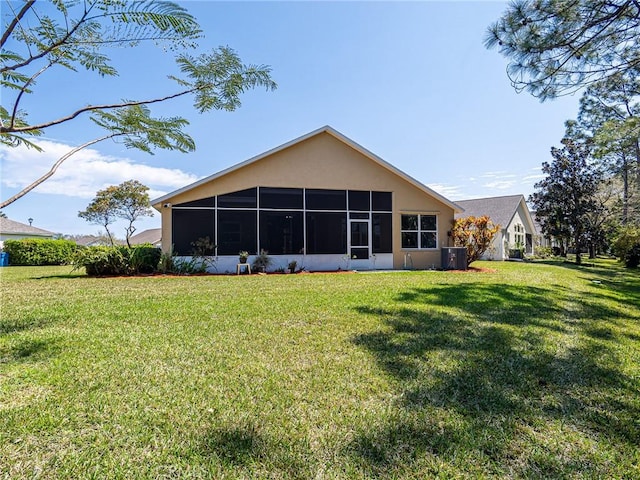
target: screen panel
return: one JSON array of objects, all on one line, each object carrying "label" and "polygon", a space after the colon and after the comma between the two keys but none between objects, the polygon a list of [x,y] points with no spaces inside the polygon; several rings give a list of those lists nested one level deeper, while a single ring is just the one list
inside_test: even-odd
[{"label": "screen panel", "polygon": [[306,189],[306,210],[346,210],[346,190],[333,190],[311,189]]},{"label": "screen panel", "polygon": [[260,248],[266,250],[272,255],[289,254],[299,254],[303,253],[304,243],[304,233],[303,216],[302,212],[284,212],[260,211]]},{"label": "screen panel", "polygon": [[201,239],[208,237],[211,243],[215,243],[215,219],[214,210],[190,210],[172,209],[172,235],[173,251],[178,255],[193,255],[195,248],[194,243]]},{"label": "screen panel", "polygon": [[247,251],[252,254],[257,252],[257,211],[244,211],[240,210],[236,211],[218,210],[218,255],[236,255],[241,251]]},{"label": "screen panel", "polygon": [[312,254],[347,254],[347,222],[346,213],[307,212],[306,216],[307,236],[307,253]]},{"label": "screen panel", "polygon": [[375,211],[392,212],[392,192],[382,192],[372,191],[372,210]]},{"label": "screen panel", "polygon": [[218,196],[218,208],[257,208],[257,187],[230,193]]},{"label": "screen panel", "polygon": [[303,190],[298,188],[282,188],[260,187],[259,191],[260,199],[260,208],[273,209],[303,209]]}]

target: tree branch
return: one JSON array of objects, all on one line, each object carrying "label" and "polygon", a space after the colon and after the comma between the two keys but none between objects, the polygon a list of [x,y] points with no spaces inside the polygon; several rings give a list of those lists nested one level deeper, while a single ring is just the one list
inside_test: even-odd
[{"label": "tree branch", "polygon": [[130,106],[141,105],[147,105],[161,102],[180,97],[198,90],[198,87],[187,90],[160,98],[149,100],[123,102],[115,104],[91,105],[80,109],[65,117],[59,118],[59,119],[37,125],[31,125],[23,127],[0,127],[0,134],[28,132],[34,130],[38,130],[64,123],[73,119],[83,113],[91,111],[106,110]]},{"label": "tree branch", "polygon": [[28,79],[20,89],[20,91],[15,101],[11,116],[10,123],[8,128],[14,128],[16,116],[18,111],[18,107],[22,97],[26,91],[30,84],[32,84],[36,78],[42,74],[45,71],[52,66],[52,63],[48,63],[48,64],[38,71],[32,77]]},{"label": "tree branch", "polygon": [[122,135],[125,133],[111,133],[111,134],[89,141],[73,149],[56,161],[48,172],[10,198],[0,203],[0,209],[4,208],[28,193],[49,178],[54,175],[54,174],[63,162],[76,153],[81,150],[92,145],[107,139]]},{"label": "tree branch", "polygon": [[0,40],[0,48],[4,47],[5,44],[15,28],[19,23],[24,16],[32,7],[36,0],[29,0],[24,4],[22,9],[18,13],[12,20],[3,34],[2,38]]},{"label": "tree branch", "polygon": [[76,25],[57,41],[47,47],[42,51],[36,55],[32,55],[27,59],[22,62],[0,68],[0,73],[7,71],[13,71],[26,66],[34,61],[44,57],[59,47],[64,45],[86,19],[88,12],[85,12]]}]

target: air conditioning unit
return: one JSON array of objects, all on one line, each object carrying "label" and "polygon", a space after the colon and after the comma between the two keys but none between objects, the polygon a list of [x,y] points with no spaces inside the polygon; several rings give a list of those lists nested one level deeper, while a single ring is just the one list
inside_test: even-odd
[{"label": "air conditioning unit", "polygon": [[445,247],[441,249],[442,253],[442,270],[467,270],[466,255],[466,247]]}]

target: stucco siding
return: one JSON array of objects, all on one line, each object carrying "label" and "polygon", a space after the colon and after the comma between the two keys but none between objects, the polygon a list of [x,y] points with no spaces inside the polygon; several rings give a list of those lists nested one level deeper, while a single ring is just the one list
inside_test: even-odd
[{"label": "stucco siding", "polygon": [[[449,238],[446,233],[451,229],[454,213],[453,208],[427,193],[384,166],[375,162],[359,151],[330,134],[323,132],[248,164],[171,197],[163,197],[163,201],[153,206],[161,212],[162,226],[163,250],[168,251],[171,246],[171,207],[163,208],[164,204],[175,205],[200,199],[242,190],[258,186],[265,187],[360,190],[392,192],[393,212],[392,226],[393,232],[392,248],[393,252],[393,268],[403,268],[406,253],[410,253],[414,268],[440,267],[440,248],[447,245]],[[402,213],[425,214],[436,214],[438,219],[438,249],[403,251],[401,247],[401,217]]]}]

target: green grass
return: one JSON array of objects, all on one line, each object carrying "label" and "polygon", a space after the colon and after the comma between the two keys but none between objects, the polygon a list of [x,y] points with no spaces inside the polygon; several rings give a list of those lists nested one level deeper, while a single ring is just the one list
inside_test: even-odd
[{"label": "green grass", "polygon": [[319,478],[640,478],[640,273],[602,261],[586,267],[557,263],[480,263],[496,273],[409,272],[364,274],[162,277],[97,279],[69,273],[69,267],[0,269],[2,304],[0,327],[0,478]]}]

